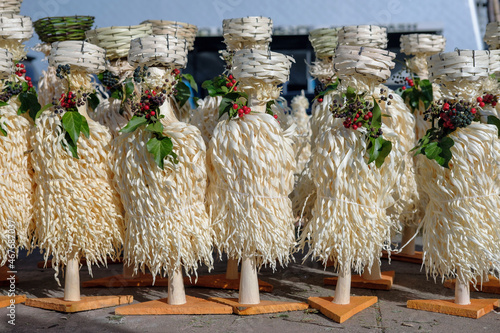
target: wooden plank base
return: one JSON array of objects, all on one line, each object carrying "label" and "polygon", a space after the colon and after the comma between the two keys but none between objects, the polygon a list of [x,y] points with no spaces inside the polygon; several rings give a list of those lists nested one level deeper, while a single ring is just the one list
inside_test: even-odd
[{"label": "wooden plank base", "polygon": [[[225,274],[218,274],[214,275],[207,275],[199,276],[195,284],[195,277],[191,277],[191,282],[188,277],[184,277],[184,285],[187,287],[200,287],[216,289],[239,290],[239,279],[226,279]],[[272,292],[273,286],[270,284],[259,279],[259,291],[266,292]]]},{"label": "wooden plank base", "polygon": [[[406,262],[410,263],[419,264],[421,265],[423,261],[423,252],[421,251],[414,251],[416,252],[412,255],[401,253],[391,253],[391,260],[398,261]],[[388,259],[388,253],[385,251],[383,251],[382,256],[382,258]]]},{"label": "wooden plank base", "polygon": [[454,300],[411,300],[407,301],[407,307],[413,309],[435,312],[452,315],[477,319],[489,312],[493,310],[493,308],[499,306],[499,299],[471,299],[471,304],[467,305],[459,305],[454,303]]},{"label": "wooden plank base", "polygon": [[229,306],[211,301],[186,295],[186,303],[181,305],[170,305],[167,298],[130,305],[119,307],[115,310],[115,315],[196,315],[219,314],[233,314],[233,309]]},{"label": "wooden plank base", "polygon": [[156,278],[153,286],[153,278],[151,274],[146,274],[138,273],[140,274],[131,278],[124,278],[122,274],[117,275],[113,276],[90,280],[81,283],[82,287],[87,288],[99,288],[103,287],[107,288],[128,287],[148,287],[152,286],[159,287],[167,287],[168,283],[168,278],[165,278],[158,276]]},{"label": "wooden plank base", "polygon": [[333,297],[309,297],[308,300],[309,305],[313,308],[319,310],[322,314],[338,323],[342,323],[354,315],[360,312],[374,304],[377,303],[378,299],[376,296],[350,296],[350,303],[345,305],[341,305],[333,303]]},{"label": "wooden plank base", "polygon": [[239,303],[237,298],[221,298],[215,297],[208,299],[232,307],[233,313],[239,315],[252,315],[261,314],[276,313],[292,311],[301,311],[305,310],[310,306],[306,303],[302,302],[293,302],[275,301],[261,300],[259,304],[243,304]]},{"label": "wooden plank base", "polygon": [[[473,293],[475,291],[489,293],[500,294],[500,281],[495,277],[490,275],[489,277],[488,275],[489,281],[487,282],[479,283],[478,282],[475,286],[473,283],[470,283],[470,289]],[[456,279],[449,279],[444,282],[444,287],[452,289],[456,288],[455,287],[455,283]]]},{"label": "wooden plank base", "polygon": [[12,305],[11,300],[14,299],[14,304],[18,304],[23,303],[26,301],[26,296],[24,295],[16,295],[15,297],[5,296],[0,296],[0,308],[3,308],[9,306],[11,303]]},{"label": "wooden plank base", "polygon": [[[41,269],[50,268],[52,268],[52,262],[51,260],[47,260],[47,264],[45,266],[45,261],[40,261],[37,263],[37,267]],[[108,257],[107,260],[107,264],[119,264],[123,263],[123,258],[121,257],[114,261],[112,259]],[[86,258],[81,258],[80,260],[80,264],[82,265],[86,265]]]},{"label": "wooden plank base", "polygon": [[81,297],[81,301],[66,301],[62,298],[43,298],[27,299],[24,305],[28,306],[67,313],[71,313],[92,310],[126,304],[130,304],[133,300],[133,296],[129,295],[121,295],[119,296],[99,296]]},{"label": "wooden plank base", "polygon": [[[386,271],[381,273],[382,278],[378,280],[368,280],[364,279],[361,275],[353,275],[351,278],[351,287],[355,288],[368,289],[386,290],[390,290],[393,284],[394,277],[395,275],[395,271]],[[324,285],[337,285],[337,277],[324,278]]]}]

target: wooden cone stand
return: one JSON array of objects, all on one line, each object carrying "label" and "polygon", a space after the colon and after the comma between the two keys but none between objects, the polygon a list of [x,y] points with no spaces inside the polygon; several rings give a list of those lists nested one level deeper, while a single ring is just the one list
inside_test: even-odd
[{"label": "wooden cone stand", "polygon": [[[375,261],[370,273],[366,268],[362,275],[357,275],[352,278],[350,276],[351,287],[356,288],[367,289],[386,290],[390,290],[392,286],[395,273],[394,271],[390,271],[380,272],[380,266],[377,261]],[[338,285],[339,277],[324,278],[324,285]]]},{"label": "wooden cone stand", "polygon": [[[473,291],[482,292],[487,293],[500,294],[500,283],[499,279],[491,275],[488,276],[488,281],[483,283],[479,282],[476,284],[470,283],[469,287],[473,289]],[[444,287],[451,289],[454,289],[456,285],[456,279],[449,279],[444,282]]]},{"label": "wooden cone stand", "polygon": [[115,314],[120,315],[165,315],[188,314],[192,315],[215,314],[232,314],[231,307],[220,304],[199,298],[187,296],[185,295],[184,284],[181,270],[179,269],[168,278],[168,297],[166,298],[142,303],[119,307],[115,310]]},{"label": "wooden cone stand", "polygon": [[[229,259],[227,264],[226,273],[224,274],[207,275],[199,276],[197,280],[186,277],[184,278],[184,282],[185,286],[190,287],[198,287],[218,289],[235,290],[239,290],[240,282],[240,275],[238,271],[238,261],[234,259]],[[273,286],[266,282],[259,279],[258,281],[259,291],[266,292],[273,292]]]},{"label": "wooden cone stand", "polygon": [[411,300],[407,301],[407,307],[413,309],[442,313],[452,315],[477,319],[483,316],[487,313],[491,311],[496,307],[500,306],[500,300],[496,299],[470,299],[470,291],[469,284],[465,284],[459,280],[455,285],[455,300]]},{"label": "wooden cone stand", "polygon": [[360,312],[374,304],[379,300],[376,296],[350,296],[351,280],[351,273],[349,268],[345,272],[340,272],[336,284],[335,297],[309,297],[308,302],[311,307],[320,311],[324,315],[333,320],[341,324],[354,315]]},{"label": "wooden cone stand", "polygon": [[65,286],[64,297],[60,298],[41,298],[27,299],[25,304],[28,306],[61,312],[70,313],[92,310],[126,304],[133,302],[133,296],[129,295],[98,296],[82,297],[80,295],[79,261],[76,259],[69,259],[66,267]]}]

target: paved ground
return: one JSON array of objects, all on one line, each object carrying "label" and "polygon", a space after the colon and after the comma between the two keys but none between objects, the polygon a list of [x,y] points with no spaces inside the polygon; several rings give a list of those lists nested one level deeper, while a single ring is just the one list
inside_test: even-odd
[{"label": "paved ground", "polygon": [[[109,308],[73,314],[60,313],[18,305],[16,309],[16,327],[7,324],[7,309],[0,309],[0,332],[100,332],[198,332],[202,333],[217,332],[324,332],[332,331],[353,332],[500,332],[500,309],[477,320],[408,309],[405,307],[407,299],[430,298],[453,298],[453,291],[443,287],[440,281],[427,280],[419,265],[397,262],[390,264],[384,259],[382,270],[396,270],[395,284],[391,291],[375,291],[359,289],[352,289],[352,295],[376,295],[379,300],[375,305],[356,315],[343,324],[338,324],[313,311],[240,317],[235,315],[185,316],[114,316],[114,308]],[[260,294],[262,299],[306,301],[309,296],[334,296],[333,288],[323,286],[322,278],[335,275],[330,269],[325,270],[316,263],[309,261],[301,266],[300,261],[276,272],[262,270],[260,278],[274,285],[274,292],[270,294]],[[36,264],[42,258],[38,253],[27,257],[23,256],[17,260],[18,276],[19,282],[17,286],[19,294],[25,294],[29,297],[63,297],[63,289],[55,282],[52,269],[38,269]],[[102,289],[82,289],[82,295],[94,295],[125,294],[133,295],[135,303],[166,297],[166,288],[154,287],[148,288]],[[203,297],[217,296],[224,297],[237,297],[237,292],[192,288],[186,290],[188,295]],[[121,273],[121,265],[110,265],[108,269],[93,269],[94,277],[103,277]],[[472,298],[500,298],[500,295],[472,292]],[[84,267],[81,272],[81,281],[92,279]],[[219,261],[214,272],[224,272],[225,264]]]}]

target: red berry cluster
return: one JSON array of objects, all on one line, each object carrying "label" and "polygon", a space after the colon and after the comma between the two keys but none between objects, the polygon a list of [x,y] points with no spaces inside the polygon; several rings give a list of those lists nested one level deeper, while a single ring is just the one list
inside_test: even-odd
[{"label": "red berry cluster", "polygon": [[[343,124],[345,128],[351,128],[355,130],[359,128],[363,127],[363,122],[358,119],[361,117],[361,112],[358,112],[353,119],[351,117],[347,117]],[[362,119],[366,121],[369,121],[373,116],[372,112],[371,111],[363,115]]]},{"label": "red berry cluster", "polygon": [[171,75],[172,74],[173,76],[177,76],[180,75],[180,70],[176,68],[172,71]]},{"label": "red berry cluster", "polygon": [[[15,74],[19,77],[21,77],[26,74],[25,64],[17,63],[16,66],[16,70]],[[26,76],[25,79],[28,85],[29,90],[30,89],[33,87],[32,80],[30,77]]]},{"label": "red berry cluster", "polygon": [[62,108],[68,109],[73,108],[77,105],[76,96],[73,92],[70,91],[66,94],[61,94],[61,96],[59,100],[59,103]]},{"label": "red berry cluster", "polygon": [[226,87],[230,89],[231,89],[232,87],[233,91],[237,91],[237,80],[230,74],[226,79]]},{"label": "red berry cluster", "polygon": [[497,105],[498,101],[498,96],[497,96],[490,94],[483,94],[485,95],[481,97],[477,97],[477,102],[478,102],[480,107],[482,108],[483,107],[487,104],[491,104],[494,108]]},{"label": "red berry cluster", "polygon": [[143,94],[141,95],[140,102],[133,106],[133,110],[135,114],[139,116],[143,116],[147,119],[150,119],[158,114],[158,110],[164,103],[166,99],[166,90],[157,91],[152,89],[150,90],[145,90]]},{"label": "red berry cluster", "polygon": [[250,114],[251,110],[251,108],[245,105],[241,106],[237,103],[234,103],[232,107],[234,109],[232,110],[237,110],[238,117],[243,118],[245,114]]},{"label": "red berry cluster", "polygon": [[438,126],[441,127],[448,133],[458,128],[462,128],[466,127],[476,120],[476,115],[477,111],[475,103],[467,102],[463,100],[451,100],[446,99],[442,101],[434,102],[428,110],[424,114],[424,120],[429,120],[434,123],[435,118],[438,120]]},{"label": "red berry cluster", "polygon": [[[404,79],[405,81],[408,85],[408,86],[413,87],[415,84],[413,80],[411,78],[407,77]],[[406,86],[404,86],[403,85],[402,90],[406,90]]]}]

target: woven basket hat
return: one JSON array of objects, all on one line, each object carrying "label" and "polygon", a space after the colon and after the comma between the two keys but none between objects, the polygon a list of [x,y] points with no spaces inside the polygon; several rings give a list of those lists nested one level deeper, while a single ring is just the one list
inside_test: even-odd
[{"label": "woven basket hat", "polygon": [[500,49],[500,22],[492,22],[487,25],[485,33],[484,40],[489,46],[490,49]]},{"label": "woven basket hat", "polygon": [[394,68],[395,64],[393,60],[397,54],[376,48],[361,47],[355,46],[339,45],[336,51],[333,61],[334,65],[334,69],[340,79],[352,76],[353,75],[361,75],[370,77],[378,81],[382,82],[386,80],[390,77],[392,68]]},{"label": "woven basket hat", "polygon": [[62,65],[69,64],[71,67],[79,69],[92,74],[97,74],[105,70],[105,62],[106,57],[104,49],[96,45],[83,41],[63,41],[53,43],[49,58],[49,65],[55,67],[61,64]]},{"label": "woven basket hat", "polygon": [[387,36],[387,30],[385,27],[381,27],[373,25],[359,25],[355,26],[345,26],[340,28],[338,32],[338,45],[347,45],[365,47],[384,49],[387,48],[388,39]]},{"label": "woven basket hat", "polygon": [[322,28],[320,29],[316,29],[309,32],[309,40],[312,45],[316,55],[319,58],[324,58],[333,57],[337,46],[338,38],[338,29],[334,28]]},{"label": "woven basket hat", "polygon": [[20,12],[20,8],[23,0],[4,0],[0,1],[0,14],[6,13],[19,14]]},{"label": "woven basket hat", "polygon": [[131,41],[130,45],[130,49],[128,57],[128,61],[132,67],[136,67],[140,65],[156,66],[174,68],[184,68],[187,64],[187,43],[185,39],[181,39],[168,35],[154,35],[150,36],[138,38]]},{"label": "woven basket hat", "polygon": [[131,40],[138,38],[148,36],[153,34],[152,24],[139,24],[141,25],[129,26],[115,26],[90,30],[85,33],[89,42],[99,46],[106,50],[107,58],[112,60],[113,59],[123,58],[128,56]]},{"label": "woven basket hat", "polygon": [[14,73],[13,60],[13,58],[12,53],[5,49],[0,48],[0,79],[5,79],[7,78]]},{"label": "woven basket hat", "polygon": [[443,35],[427,34],[409,34],[400,36],[400,42],[401,52],[402,52],[408,55],[412,55],[424,53],[427,54],[435,54],[444,51],[445,47],[446,40]]},{"label": "woven basket hat", "polygon": [[492,54],[488,51],[480,50],[456,50],[456,51],[444,53],[440,53],[429,57],[428,59],[430,78],[431,80],[448,81],[462,80],[475,81],[487,77],[490,73],[490,62],[494,62],[497,58],[499,54]]},{"label": "woven basket hat", "polygon": [[83,40],[86,38],[85,31],[91,29],[94,23],[94,16],[62,16],[60,17],[46,17],[38,20],[33,23],[35,30],[38,35],[40,40],[45,43],[52,43],[57,41],[74,40]]},{"label": "woven basket hat", "polygon": [[243,48],[263,49],[267,49],[272,39],[272,31],[273,23],[271,19],[267,17],[253,16],[255,17],[249,17],[229,19],[223,20],[223,31],[224,43],[226,44],[229,51],[236,51]]},{"label": "woven basket hat", "polygon": [[33,34],[33,28],[31,18],[26,16],[22,16],[14,14],[5,13],[0,15],[0,39],[12,40],[16,40],[22,42],[29,40]]},{"label": "woven basket hat", "polygon": [[179,39],[186,39],[188,46],[188,50],[191,51],[194,49],[194,43],[198,30],[197,26],[187,23],[174,21],[162,20],[146,20],[140,24],[146,24],[148,23],[152,25],[153,33],[155,35],[170,35],[175,37]]},{"label": "woven basket hat", "polygon": [[233,62],[232,73],[235,77],[243,82],[251,82],[254,80],[262,82],[279,84],[287,82],[289,78],[289,74],[292,62],[295,62],[293,58],[280,53],[262,50],[245,49],[236,52],[233,58]]}]

